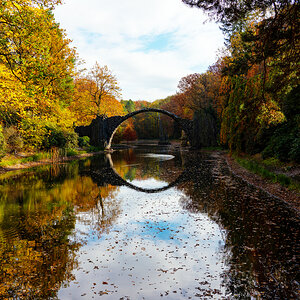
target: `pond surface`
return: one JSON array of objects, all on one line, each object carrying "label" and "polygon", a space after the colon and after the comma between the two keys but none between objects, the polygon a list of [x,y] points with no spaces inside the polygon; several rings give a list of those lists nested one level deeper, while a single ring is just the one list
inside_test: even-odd
[{"label": "pond surface", "polygon": [[298,299],[299,285],[299,214],[283,202],[247,184],[230,173],[219,152],[205,153],[154,147],[140,147],[62,164],[43,166],[31,170],[0,175],[0,298],[9,299],[208,299]]}]

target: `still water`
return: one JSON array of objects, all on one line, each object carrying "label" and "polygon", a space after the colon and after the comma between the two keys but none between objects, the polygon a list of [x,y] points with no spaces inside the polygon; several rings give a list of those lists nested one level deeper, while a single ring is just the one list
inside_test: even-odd
[{"label": "still water", "polygon": [[220,153],[216,152],[208,153],[153,147],[140,147],[62,164],[43,166],[27,171],[0,175],[0,298],[7,299],[212,299],[298,299],[299,285],[299,214],[285,203],[247,184],[230,173]]}]

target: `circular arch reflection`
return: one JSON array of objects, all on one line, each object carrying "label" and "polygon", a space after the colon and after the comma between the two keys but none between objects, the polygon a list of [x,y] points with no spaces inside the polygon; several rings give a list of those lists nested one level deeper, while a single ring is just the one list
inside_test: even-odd
[{"label": "circular arch reflection", "polygon": [[100,170],[92,171],[90,175],[93,180],[97,183],[101,185],[105,184],[109,184],[119,186],[126,186],[131,189],[141,192],[146,193],[157,193],[165,191],[181,183],[189,180],[187,169],[185,168],[183,172],[172,182],[166,186],[158,188],[149,189],[136,186],[122,178],[115,169],[113,163],[112,158],[110,154],[106,154],[105,158],[106,160],[106,168]]}]

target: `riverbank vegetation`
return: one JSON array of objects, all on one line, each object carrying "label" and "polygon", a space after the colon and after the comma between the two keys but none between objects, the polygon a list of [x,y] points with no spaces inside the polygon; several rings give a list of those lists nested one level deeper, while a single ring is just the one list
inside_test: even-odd
[{"label": "riverbank vegetation", "polygon": [[[277,159],[285,162],[300,163],[300,142],[299,129],[300,125],[299,48],[299,3],[295,1],[253,1],[249,6],[247,1],[231,2],[182,0],[188,5],[197,7],[207,12],[211,18],[221,23],[226,39],[226,45],[216,62],[205,72],[186,75],[179,81],[177,94],[151,102],[143,101],[121,100],[121,90],[117,79],[109,68],[96,62],[89,72],[79,71],[80,61],[65,32],[55,20],[53,14],[53,7],[60,4],[59,0],[13,0],[0,3],[0,158],[8,154],[50,152],[57,148],[64,150],[59,153],[70,153],[79,147],[89,147],[87,139],[79,138],[74,130],[76,126],[87,125],[97,116],[123,115],[132,111],[148,107],[165,109],[183,118],[193,119],[196,127],[194,139],[196,148],[221,146],[228,149],[232,153],[260,154],[263,159]],[[165,116],[154,113],[148,113],[135,116],[122,125],[115,136],[114,141],[156,138],[160,136],[177,139],[181,137],[181,130]]]},{"label": "riverbank vegetation", "polygon": [[242,157],[234,154],[234,159],[239,165],[252,172],[271,182],[276,183],[280,183],[281,185],[293,190],[300,192],[300,185],[298,181],[293,179],[292,173],[293,166],[284,164],[284,163],[277,161],[273,159],[269,159],[263,160],[254,156],[246,157]]}]

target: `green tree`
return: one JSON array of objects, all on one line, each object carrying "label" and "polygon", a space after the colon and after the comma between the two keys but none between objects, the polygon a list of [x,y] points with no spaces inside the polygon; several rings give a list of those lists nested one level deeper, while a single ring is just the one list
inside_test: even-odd
[{"label": "green tree", "polygon": [[129,100],[122,100],[121,102],[127,112],[130,113],[136,110],[134,100],[133,102],[130,98]]}]

